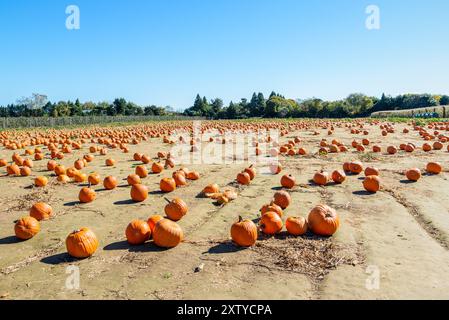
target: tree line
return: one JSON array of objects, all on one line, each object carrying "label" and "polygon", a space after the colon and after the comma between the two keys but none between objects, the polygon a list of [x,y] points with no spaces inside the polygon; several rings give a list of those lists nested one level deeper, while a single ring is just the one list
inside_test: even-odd
[{"label": "tree line", "polygon": [[[244,98],[237,102],[232,101],[225,107],[222,99],[218,98],[210,100],[198,94],[192,106],[186,109],[182,114],[186,116],[194,116],[205,117],[209,119],[241,119],[257,117],[270,118],[340,118],[363,117],[369,116],[373,112],[391,110],[398,110],[428,107],[443,105],[449,105],[449,95],[413,94],[405,94],[394,97],[383,94],[380,98],[369,96],[359,93],[351,94],[344,99],[335,101],[327,101],[317,98],[299,100],[289,99],[278,93],[272,92],[267,100],[261,92],[253,94],[250,100]],[[117,98],[112,103],[106,102],[89,102],[81,103],[78,99],[74,101],[62,101],[55,103],[44,101],[39,104],[28,99],[23,102],[0,107],[0,117],[40,117],[44,116],[55,117],[102,115],[114,116],[119,115],[127,116],[136,115],[153,115],[157,116],[176,115],[180,114],[172,110],[169,106],[163,107],[154,105],[140,106],[123,98]],[[42,99],[43,95],[34,95]]]},{"label": "tree line", "polygon": [[196,96],[193,106],[185,110],[184,114],[190,116],[201,116],[213,119],[241,119],[254,117],[277,118],[341,118],[364,117],[369,116],[372,112],[390,110],[398,110],[437,106],[440,105],[449,105],[449,95],[415,94],[406,94],[393,97],[383,94],[381,98],[373,97],[358,93],[351,94],[344,99],[335,101],[325,101],[318,98],[314,98],[302,100],[287,99],[282,95],[272,91],[267,100],[262,93],[254,93],[249,101],[245,97],[239,102],[230,102],[228,106],[223,106],[223,101],[218,98],[209,101],[206,97]]},{"label": "tree line", "polygon": [[91,102],[81,103],[78,98],[75,102],[69,101],[61,101],[56,103],[48,102],[41,107],[34,106],[33,103],[26,103],[10,104],[6,106],[0,106],[0,117],[43,117],[41,116],[55,117],[105,115],[111,116],[122,115],[126,116],[137,115],[150,115],[161,116],[172,115],[176,113],[168,106],[163,107],[152,105],[142,107],[132,102],[127,101],[123,98],[117,98],[112,103],[104,102],[95,103]]}]

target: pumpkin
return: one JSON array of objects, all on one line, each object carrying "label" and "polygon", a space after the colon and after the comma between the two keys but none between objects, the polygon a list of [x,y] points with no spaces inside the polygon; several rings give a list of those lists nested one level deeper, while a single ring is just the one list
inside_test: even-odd
[{"label": "pumpkin", "polygon": [[231,225],[231,237],[235,244],[242,247],[248,247],[253,246],[256,242],[258,236],[257,227],[252,220],[243,220],[241,216],[239,216],[239,220]]},{"label": "pumpkin", "polygon": [[[71,167],[66,170],[65,170],[65,174],[69,177],[73,178],[75,175],[79,173],[79,172],[76,168],[72,167]],[[60,175],[61,175],[61,174],[57,174]],[[64,174],[63,172],[62,175],[63,174]],[[56,170],[55,171],[56,173]]]},{"label": "pumpkin", "polygon": [[30,216],[40,221],[41,220],[45,220],[50,219],[51,215],[53,214],[53,210],[52,207],[44,202],[37,202],[31,207],[30,212]]},{"label": "pumpkin", "polygon": [[25,159],[23,162],[23,166],[26,166],[30,168],[33,168],[33,161],[30,159]]},{"label": "pumpkin", "polygon": [[315,184],[322,186],[326,185],[329,181],[329,175],[328,173],[324,171],[319,171],[321,172],[316,172],[313,177],[313,180]]},{"label": "pumpkin", "polygon": [[64,184],[70,182],[70,177],[69,177],[66,175],[60,175],[57,177],[57,181]]},{"label": "pumpkin", "polygon": [[253,166],[252,164],[251,166],[248,166],[250,167],[244,169],[244,172],[248,173],[249,177],[250,175],[250,180],[253,180],[255,178],[256,174],[256,170]]},{"label": "pumpkin", "polygon": [[142,155],[141,160],[144,164],[147,164],[151,162],[151,157],[147,155]]},{"label": "pumpkin", "polygon": [[162,163],[158,162],[154,162],[152,165],[151,170],[152,168],[152,172],[157,174],[162,172],[164,169],[164,167]]},{"label": "pumpkin", "polygon": [[95,234],[88,228],[84,227],[69,234],[66,240],[66,247],[68,252],[72,257],[79,258],[86,258],[91,256],[98,248],[99,242]]},{"label": "pumpkin", "polygon": [[346,175],[344,171],[345,170],[335,170],[334,172],[333,170],[331,177],[333,181],[337,184],[342,184],[346,179]]},{"label": "pumpkin", "polygon": [[20,175],[23,176],[29,176],[31,174],[31,170],[30,167],[26,166],[22,167],[20,169]]},{"label": "pumpkin", "polygon": [[186,178],[190,180],[198,180],[200,178],[200,174],[196,171],[191,171],[186,174]]},{"label": "pumpkin", "polygon": [[175,172],[174,172],[172,176],[175,181],[177,187],[183,186],[187,184],[186,177],[185,179],[185,174],[177,171]]},{"label": "pumpkin", "polygon": [[372,175],[379,176],[379,169],[378,169],[374,167],[367,167],[364,172],[365,176],[370,176]]},{"label": "pumpkin", "polygon": [[321,236],[330,236],[334,234],[338,229],[340,224],[338,215],[336,211],[332,208],[328,206],[323,204],[319,204],[312,209],[309,214],[307,220],[309,229],[314,233]]},{"label": "pumpkin", "polygon": [[118,183],[117,179],[113,176],[107,176],[103,181],[103,185],[105,189],[110,190],[115,189],[117,187]]},{"label": "pumpkin", "polygon": [[147,222],[142,220],[132,220],[128,225],[125,231],[125,235],[129,244],[134,245],[140,245],[144,243],[146,241],[150,239],[151,235],[151,230]]},{"label": "pumpkin", "polygon": [[88,203],[93,201],[96,197],[96,193],[93,189],[86,187],[84,187],[80,190],[79,195],[79,201],[82,203]]},{"label": "pumpkin", "polygon": [[8,163],[6,159],[0,159],[0,167],[8,166],[7,165]]},{"label": "pumpkin", "polygon": [[130,174],[129,176],[128,174],[127,181],[128,185],[133,186],[131,185],[139,184],[141,183],[141,179],[140,179],[139,175],[135,174]]},{"label": "pumpkin", "polygon": [[269,203],[271,204],[267,204],[261,207],[263,208],[260,209],[261,215],[263,215],[268,212],[276,212],[281,218],[283,215],[283,211],[281,207],[277,205],[273,202]]},{"label": "pumpkin", "polygon": [[164,219],[161,215],[152,215],[147,221],[148,224],[150,228],[151,232],[152,233],[153,233],[155,225],[161,220]]},{"label": "pumpkin", "polygon": [[204,188],[202,191],[203,194],[208,194],[219,193],[219,188],[218,184],[214,183],[212,184],[210,184],[205,187]]},{"label": "pumpkin", "polygon": [[115,160],[111,158],[107,158],[105,162],[106,166],[114,166],[115,164]]},{"label": "pumpkin", "polygon": [[239,184],[244,185],[249,185],[251,181],[250,175],[248,173],[244,172],[240,172],[237,176],[237,178],[236,179]]},{"label": "pumpkin", "polygon": [[296,183],[296,181],[295,177],[289,174],[290,175],[286,175],[282,176],[281,181],[280,181],[282,186],[285,188],[290,189],[294,187]]},{"label": "pumpkin", "polygon": [[171,201],[167,199],[165,199],[168,203],[165,207],[164,209],[165,213],[170,220],[174,221],[178,221],[184,217],[187,213],[188,211],[188,207],[186,203],[181,199],[180,198],[176,198]]},{"label": "pumpkin", "polygon": [[435,150],[442,150],[444,146],[441,142],[437,141],[435,143],[434,141],[433,148]]},{"label": "pumpkin", "polygon": [[424,143],[422,147],[423,151],[428,152],[432,150],[432,146],[428,143]]},{"label": "pumpkin", "polygon": [[408,169],[405,174],[408,180],[413,181],[418,181],[421,177],[421,170],[417,168],[410,168],[412,169]]},{"label": "pumpkin", "polygon": [[283,224],[282,220],[276,212],[266,212],[261,218],[259,224],[260,228],[262,232],[268,235],[273,235],[278,233],[282,230]]},{"label": "pumpkin", "polygon": [[346,172],[351,172],[350,167],[350,162],[345,162],[343,165],[343,170]]},{"label": "pumpkin", "polygon": [[291,197],[289,193],[283,190],[279,191],[277,191],[274,195],[274,203],[283,209],[285,209],[290,205],[291,201]]},{"label": "pumpkin", "polygon": [[88,176],[88,182],[92,185],[98,185],[100,183],[101,179],[99,174],[97,173],[93,173]]},{"label": "pumpkin", "polygon": [[288,217],[285,223],[285,224],[287,231],[290,235],[297,236],[303,235],[307,232],[308,228],[306,219],[303,217]]},{"label": "pumpkin", "polygon": [[434,174],[438,174],[442,172],[442,165],[440,163],[436,162],[429,162],[426,166],[426,171],[429,173]]},{"label": "pumpkin", "polygon": [[81,159],[79,159],[74,162],[74,167],[78,170],[80,170],[84,168],[85,166],[84,160],[83,162]]},{"label": "pumpkin", "polygon": [[270,172],[273,174],[278,174],[282,171],[282,167],[280,163],[273,163],[269,165]]},{"label": "pumpkin", "polygon": [[36,176],[34,183],[36,187],[43,187],[47,185],[48,183],[48,179],[46,177],[42,176],[38,176],[37,178]]},{"label": "pumpkin", "polygon": [[136,166],[135,170],[135,174],[139,176],[140,178],[144,178],[148,176],[148,171],[146,167],[142,165],[137,165],[139,166]]},{"label": "pumpkin", "polygon": [[75,183],[76,182],[81,183],[86,181],[88,178],[86,174],[81,172],[77,172],[74,176]]},{"label": "pumpkin", "polygon": [[141,202],[146,200],[148,196],[148,189],[145,185],[139,184],[133,184],[131,188],[130,194],[131,198],[134,202]]},{"label": "pumpkin", "polygon": [[165,193],[168,193],[174,191],[176,188],[176,183],[174,179],[172,178],[164,178],[160,180],[160,190]]},{"label": "pumpkin", "polygon": [[359,161],[353,161],[355,162],[351,162],[349,165],[350,172],[357,175],[358,174],[360,174],[363,170],[363,164]]},{"label": "pumpkin", "polygon": [[396,147],[392,146],[388,146],[387,149],[388,154],[389,154],[393,155],[397,153],[397,151],[398,151]]},{"label": "pumpkin", "polygon": [[141,161],[142,155],[141,153],[134,153],[133,158],[135,161]]},{"label": "pumpkin", "polygon": [[374,193],[380,190],[380,179],[378,176],[374,175],[370,175],[365,178],[363,182],[363,185],[366,191]]},{"label": "pumpkin", "polygon": [[16,237],[22,240],[27,240],[31,238],[37,234],[40,230],[40,225],[38,221],[38,220],[33,217],[29,216],[27,216],[18,220],[15,225],[14,229]]},{"label": "pumpkin", "polygon": [[54,170],[55,174],[58,175],[66,174],[66,170],[65,166],[61,165],[57,165]]},{"label": "pumpkin", "polygon": [[167,248],[171,248],[175,247],[182,241],[184,236],[181,227],[177,223],[172,221],[168,219],[163,219],[156,223],[153,233],[153,238],[154,242],[157,246]]},{"label": "pumpkin", "polygon": [[16,176],[20,175],[20,168],[19,166],[15,164],[12,164],[6,167],[7,173],[9,175],[18,175]]}]

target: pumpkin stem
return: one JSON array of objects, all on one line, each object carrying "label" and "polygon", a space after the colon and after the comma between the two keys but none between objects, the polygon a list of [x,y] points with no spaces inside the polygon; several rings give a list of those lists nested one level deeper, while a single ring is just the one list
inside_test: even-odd
[{"label": "pumpkin stem", "polygon": [[242,222],[243,220],[242,216],[239,216],[239,221],[237,222]]},{"label": "pumpkin stem", "polygon": [[171,202],[168,198],[164,197],[164,199],[168,202],[166,203],[171,203]]}]

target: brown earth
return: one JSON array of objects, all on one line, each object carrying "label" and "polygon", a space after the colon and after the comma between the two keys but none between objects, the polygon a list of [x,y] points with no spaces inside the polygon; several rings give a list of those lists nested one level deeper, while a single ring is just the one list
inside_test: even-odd
[{"label": "brown earth", "polygon": [[[199,165],[185,165],[200,172],[201,178],[169,194],[169,199],[179,195],[189,206],[189,214],[179,223],[185,232],[185,241],[174,249],[161,250],[149,242],[142,246],[128,246],[123,232],[130,220],[137,218],[145,219],[154,214],[163,214],[165,202],[158,190],[161,177],[171,176],[173,169],[144,179],[151,192],[147,201],[137,204],[131,203],[126,179],[138,163],[132,160],[132,154],[137,151],[154,156],[160,150],[168,151],[170,147],[159,139],[151,139],[136,146],[130,144],[130,154],[111,149],[107,157],[98,155],[83,172],[98,172],[101,176],[114,175],[120,179],[120,187],[108,192],[101,186],[94,187],[98,197],[93,203],[80,205],[77,201],[79,184],[57,185],[46,168],[47,160],[36,161],[31,177],[0,177],[1,194],[0,233],[0,297],[4,299],[445,299],[449,298],[449,184],[447,171],[435,176],[425,175],[418,183],[406,183],[402,174],[404,169],[412,167],[424,168],[428,161],[440,161],[445,169],[449,168],[449,155],[446,150],[424,153],[420,149],[409,155],[401,151],[396,155],[349,152],[336,154],[280,157],[284,170],[281,175],[259,174],[249,186],[238,188],[239,197],[225,206],[217,206],[209,199],[196,197],[205,185],[216,182],[222,187],[231,184],[236,176],[247,164]],[[325,239],[312,236],[293,238],[282,234],[274,238],[262,237],[252,249],[238,249],[229,240],[230,227],[239,215],[257,220],[259,207],[268,202],[280,185],[279,180],[285,172],[295,176],[299,185],[290,191],[293,201],[284,216],[298,215],[305,216],[315,204],[324,203],[334,207],[340,215],[341,227],[333,237]],[[308,181],[318,169],[330,171],[341,168],[343,162],[356,159],[380,168],[383,189],[375,194],[364,193],[360,176],[349,176],[344,184],[318,187]],[[41,232],[29,241],[18,241],[13,234],[14,221],[27,214],[31,205],[38,200],[49,202],[56,214],[51,220],[41,222]],[[100,240],[100,247],[92,257],[84,260],[74,260],[67,255],[64,242],[69,232],[83,226],[91,228]],[[333,136],[328,137],[325,129],[317,137],[308,132],[293,132],[281,138],[281,143],[298,136],[304,140],[300,145],[316,154],[321,138],[336,138],[349,146],[354,138],[361,140],[362,136],[350,135],[347,129],[337,128]],[[396,124],[397,133],[382,137],[378,128],[371,128],[369,139],[384,149],[389,145],[412,142],[419,146],[423,143],[417,132],[401,133],[406,124]],[[67,266],[80,267],[80,289],[66,288]],[[88,144],[59,162],[68,166],[88,152]],[[35,175],[51,176],[49,185],[41,190],[31,186]],[[106,167],[103,160],[111,156],[117,161],[114,167]],[[13,151],[1,150],[0,157],[10,159]],[[377,273],[379,277],[378,288],[374,285]]]}]

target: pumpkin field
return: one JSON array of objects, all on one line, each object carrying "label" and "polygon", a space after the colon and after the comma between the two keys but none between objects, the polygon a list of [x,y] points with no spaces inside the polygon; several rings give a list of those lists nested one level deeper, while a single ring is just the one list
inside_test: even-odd
[{"label": "pumpkin field", "polygon": [[[449,293],[449,122],[370,119],[345,120],[309,119],[268,120],[236,120],[204,121],[176,120],[58,129],[9,130],[0,132],[0,187],[0,299],[448,299]],[[216,161],[208,161],[211,149]]]}]

